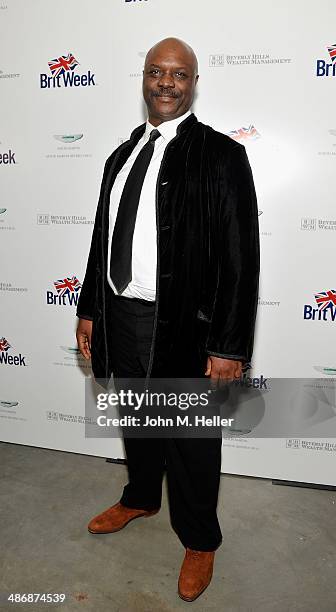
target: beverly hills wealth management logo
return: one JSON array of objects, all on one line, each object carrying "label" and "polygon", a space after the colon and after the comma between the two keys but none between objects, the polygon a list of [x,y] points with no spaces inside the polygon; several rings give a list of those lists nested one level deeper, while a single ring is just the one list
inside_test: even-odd
[{"label": "beverly hills wealth management logo", "polygon": [[336,219],[316,218],[308,218],[304,217],[306,218],[301,218],[300,230],[307,231],[315,231],[319,230],[332,231],[336,231]]},{"label": "beverly hills wealth management logo", "polygon": [[75,226],[84,225],[93,225],[94,220],[83,215],[79,215],[69,214],[65,215],[45,213],[37,213],[37,225],[42,226],[55,226],[59,227],[67,225]]},{"label": "beverly hills wealth management logo", "polygon": [[303,311],[303,317],[305,320],[318,321],[323,321],[336,322],[336,289],[331,289],[324,291],[315,294],[315,305],[305,304]]},{"label": "beverly hills wealth management logo", "polygon": [[319,58],[316,62],[316,77],[336,77],[336,44],[327,47],[327,51],[329,55],[328,61]]},{"label": "beverly hills wealth management logo", "polygon": [[54,281],[54,285],[56,292],[50,291],[46,291],[46,299],[47,305],[66,306],[77,306],[78,301],[79,297],[79,293],[82,285],[76,276],[71,276],[73,277],[68,277]]},{"label": "beverly hills wealth management logo", "polygon": [[25,361],[27,356],[23,356],[21,353],[17,354],[11,354],[11,349],[13,348],[5,337],[1,337],[0,340],[0,365],[12,365],[21,367],[27,365]]},{"label": "beverly hills wealth management logo", "polygon": [[225,53],[210,54],[209,58],[209,67],[212,68],[230,66],[236,66],[249,65],[253,66],[281,64],[287,64],[291,63],[292,59],[287,57],[274,57],[269,53],[258,52],[258,53],[229,54]]},{"label": "beverly hills wealth management logo", "polygon": [[48,63],[49,69],[51,74],[41,73],[40,76],[40,88],[43,89],[59,88],[63,87],[67,88],[76,87],[86,87],[95,86],[95,74],[89,70],[83,74],[79,74],[75,72],[76,69],[80,64],[71,52],[66,56],[61,56],[51,60]]}]

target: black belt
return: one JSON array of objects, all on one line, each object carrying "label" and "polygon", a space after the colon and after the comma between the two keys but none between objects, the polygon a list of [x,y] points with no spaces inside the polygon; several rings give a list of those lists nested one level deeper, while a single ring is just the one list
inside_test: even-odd
[{"label": "black belt", "polygon": [[153,306],[155,305],[155,300],[147,300],[140,298],[134,298],[125,296],[121,296],[117,295],[114,294],[115,299],[118,300],[122,300],[135,303],[139,303],[144,305]]}]

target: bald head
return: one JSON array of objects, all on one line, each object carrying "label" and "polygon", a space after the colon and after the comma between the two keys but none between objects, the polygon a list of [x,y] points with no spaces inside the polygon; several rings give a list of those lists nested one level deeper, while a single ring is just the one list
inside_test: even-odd
[{"label": "bald head", "polygon": [[146,54],[143,76],[143,94],[147,106],[150,123],[156,126],[163,122],[177,118],[189,110],[193,101],[196,84],[198,80],[198,64],[196,56],[192,48],[185,42],[177,38],[169,37],[155,44]]},{"label": "bald head", "polygon": [[145,60],[145,67],[146,63],[151,61],[152,56],[159,52],[168,55],[172,53],[183,55],[184,57],[188,58],[190,65],[192,65],[195,76],[198,74],[198,63],[196,55],[192,47],[182,40],[174,37],[167,37],[157,43],[147,52]]}]

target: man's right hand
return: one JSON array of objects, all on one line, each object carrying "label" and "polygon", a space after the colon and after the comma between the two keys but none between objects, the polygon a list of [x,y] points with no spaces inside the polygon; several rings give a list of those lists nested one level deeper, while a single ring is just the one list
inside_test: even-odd
[{"label": "man's right hand", "polygon": [[88,361],[91,357],[91,348],[92,326],[92,322],[93,321],[79,318],[76,335],[79,350],[83,357]]}]

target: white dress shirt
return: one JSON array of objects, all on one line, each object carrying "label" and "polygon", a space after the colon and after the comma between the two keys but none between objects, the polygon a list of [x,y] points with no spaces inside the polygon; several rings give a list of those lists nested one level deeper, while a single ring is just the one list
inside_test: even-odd
[{"label": "white dress shirt", "polygon": [[112,238],[120,200],[126,180],[135,160],[141,149],[149,139],[150,132],[154,129],[158,129],[161,135],[154,143],[154,151],[144,181],[141,192],[134,231],[132,249],[132,279],[121,295],[127,297],[149,300],[155,300],[156,294],[157,241],[156,220],[156,185],[161,162],[167,145],[176,135],[178,125],[192,113],[188,111],[174,120],[166,121],[155,127],[147,120],[145,132],[117,176],[111,190],[109,216],[109,231],[107,261],[107,279],[113,291],[117,293],[110,276],[110,262]]}]

